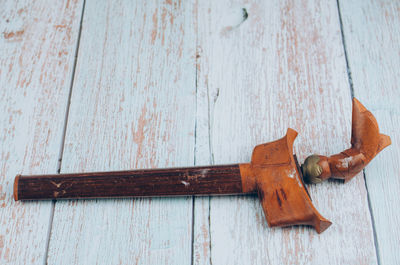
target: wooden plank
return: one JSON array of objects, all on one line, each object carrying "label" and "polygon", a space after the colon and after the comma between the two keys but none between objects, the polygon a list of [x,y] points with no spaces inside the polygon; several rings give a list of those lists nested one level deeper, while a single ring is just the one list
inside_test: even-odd
[{"label": "wooden plank", "polygon": [[362,101],[376,116],[381,132],[390,135],[392,140],[392,145],[386,149],[366,168],[365,173],[376,233],[377,246],[380,260],[380,264],[400,264],[400,254],[398,250],[400,243],[400,213],[397,209],[400,202],[400,168],[399,164],[400,134],[398,129],[400,122],[400,92],[398,87],[400,83],[400,36],[399,32],[400,24],[400,1],[368,1],[340,1],[340,8],[349,63],[354,89],[354,95]]},{"label": "wooden plank", "polygon": [[0,151],[1,155],[0,194],[0,264],[44,264],[51,211],[51,202],[13,202],[13,184],[15,175],[19,173],[56,173],[61,144],[75,53],[79,29],[82,1],[59,1],[55,2],[45,1],[2,1],[0,11],[0,129]]},{"label": "wooden plank", "polygon": [[[192,166],[194,161],[195,95],[195,41],[193,21],[193,7],[191,3],[175,1],[160,2],[156,1],[87,1],[85,9],[76,73],[73,89],[61,172],[95,171],[182,166]],[[49,264],[189,264],[191,259],[192,197],[174,198],[99,200],[56,202],[48,259]]]},{"label": "wooden plank", "polygon": [[[300,161],[312,153],[329,154],[340,152],[350,145],[351,99],[336,1],[303,1],[294,3],[290,1],[227,1],[200,1],[198,9],[198,93],[205,102],[199,105],[204,113],[200,114],[196,134],[202,136],[201,147],[211,153],[201,161],[211,160],[218,164],[237,162],[248,162],[254,145],[281,138],[289,126],[299,131],[300,136],[294,146]],[[303,227],[281,228],[268,228],[257,197],[212,197],[209,206],[203,201],[195,201],[194,252],[193,258],[194,264],[371,264],[377,263],[364,179],[360,175],[346,185],[336,182],[331,182],[309,187],[315,205],[325,217],[333,221],[333,225],[325,232],[319,235],[312,229]],[[208,133],[210,137],[208,148],[203,138]]]}]

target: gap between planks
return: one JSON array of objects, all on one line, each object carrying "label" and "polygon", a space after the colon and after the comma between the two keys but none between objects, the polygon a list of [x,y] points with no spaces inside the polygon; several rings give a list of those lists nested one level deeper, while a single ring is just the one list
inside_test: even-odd
[{"label": "gap between planks", "polygon": [[[196,24],[196,35],[195,62],[195,114],[196,120],[195,118],[194,133],[194,142],[193,163],[195,167],[196,165],[197,139],[197,127],[198,119],[197,121],[198,107],[197,101],[198,99],[198,35],[197,22]],[[191,265],[195,264],[194,263],[194,238],[195,216],[195,196],[192,196],[192,211],[191,242],[191,259],[190,261]],[[197,12],[196,14],[196,22],[197,20]]]},{"label": "gap between planks", "polygon": [[[64,149],[66,132],[67,129],[69,112],[71,102],[71,98],[73,87],[75,77],[75,73],[78,56],[80,41],[82,29],[82,24],[85,10],[85,6],[86,0],[83,0],[81,11],[80,21],[77,40],[74,56],[74,59],[70,84],[70,86],[65,114],[64,124],[61,139],[61,144],[59,154],[57,169],[57,173],[60,174]],[[43,263],[46,265],[47,263],[49,249],[51,233],[52,231],[55,208],[56,201],[54,199],[51,204],[51,210],[48,229],[46,242],[45,247],[45,252],[44,259]]]},{"label": "gap between planks", "polygon": [[371,202],[370,193],[368,188],[366,176],[365,171],[365,169],[363,169],[363,176],[367,193],[368,206],[370,214],[371,221],[373,229],[374,242],[375,250],[376,248],[377,264],[379,265],[381,264],[380,260],[379,245],[377,235],[375,219],[373,214]]},{"label": "gap between planks", "polygon": [[[354,98],[354,90],[352,77],[351,68],[349,64],[348,54],[347,50],[345,37],[344,33],[342,15],[340,9],[340,5],[339,0],[336,0],[340,29],[345,60],[350,91],[351,93],[351,98]],[[377,260],[377,264],[380,265],[380,256],[378,244],[377,237],[376,225],[375,222],[371,205],[371,200],[369,191],[367,186],[367,182],[366,178],[365,169],[362,170],[363,173],[363,177],[366,191],[367,192],[368,208],[370,215],[373,233],[374,244]]]},{"label": "gap between planks", "polygon": [[354,91],[352,78],[351,69],[349,63],[347,50],[345,37],[344,34],[342,16],[341,14],[339,0],[336,0],[337,6],[338,15],[342,42],[344,53],[345,60],[346,64],[346,68],[347,72],[349,85],[351,94],[351,98],[354,98]]},{"label": "gap between planks", "polygon": [[[194,131],[194,165],[197,166],[198,164],[197,156],[198,146],[198,135],[197,131],[199,130],[198,121],[199,123],[198,108],[198,101],[200,100],[199,93],[198,85],[199,75],[200,74],[198,70],[200,66],[200,62],[199,60],[201,51],[199,49],[199,44],[198,11],[195,14],[196,25],[195,32],[195,41],[196,45],[195,52],[195,99],[196,104],[195,107],[196,108],[195,115],[196,115]],[[214,163],[212,151],[211,146],[211,131],[210,108],[210,103],[209,90],[207,86],[207,118],[208,148],[209,154],[208,158],[209,162],[208,164],[213,165]],[[196,196],[192,196],[192,226],[191,255],[191,259],[190,261],[191,265],[195,264],[195,223],[196,225],[195,218]],[[210,220],[211,206],[210,204],[211,196],[207,196],[208,206],[207,216],[208,222],[209,254],[209,264],[212,264],[211,245],[211,224]]]}]

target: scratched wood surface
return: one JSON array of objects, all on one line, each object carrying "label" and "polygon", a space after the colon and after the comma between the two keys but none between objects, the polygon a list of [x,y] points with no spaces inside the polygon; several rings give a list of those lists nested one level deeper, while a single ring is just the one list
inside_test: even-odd
[{"label": "scratched wood surface", "polygon": [[[399,4],[393,1],[270,1],[242,0],[204,1],[91,1],[48,3],[44,1],[33,3],[0,3],[0,149],[1,153],[0,264],[338,264],[399,264],[399,213],[395,210],[399,202],[398,132],[399,114]],[[350,146],[351,91],[376,115],[382,131],[392,136],[393,145],[379,155],[365,171],[366,184],[362,173],[347,184],[329,182],[309,188],[314,203],[323,216],[334,222],[321,236],[308,227],[268,228],[258,198],[254,196],[130,199],[15,203],[12,199],[12,182],[15,174],[56,173],[59,168],[64,173],[249,162],[253,145],[281,138],[289,126],[300,132],[294,150],[301,162],[311,153],[331,155]]]},{"label": "scratched wood surface", "polygon": [[[311,153],[333,154],[341,151],[350,145],[351,98],[336,1],[309,1],[294,3],[290,1],[200,1],[198,9],[198,99],[208,102],[201,104],[203,115],[199,117],[209,121],[199,123],[197,135],[209,134],[209,147],[203,143],[204,152],[208,151],[210,161],[217,164],[249,161],[253,146],[282,137],[289,126],[301,133],[294,147],[301,161]],[[377,260],[364,180],[361,174],[347,185],[333,181],[309,188],[314,203],[324,216],[333,221],[332,227],[319,236],[310,228],[301,227],[268,229],[258,197],[212,197],[208,205],[206,200],[195,201],[194,243],[194,264],[375,264]]]},{"label": "scratched wood surface", "polygon": [[51,212],[51,202],[30,202],[26,203],[14,202],[12,191],[14,176],[18,173],[57,173],[61,145],[67,104],[82,6],[82,1],[59,1],[55,2],[47,1],[34,2],[28,1],[1,1],[0,8],[0,158],[0,264],[42,264],[45,260]]},{"label": "scratched wood surface", "polygon": [[376,232],[377,245],[380,264],[400,264],[400,247],[400,212],[397,207],[400,203],[400,167],[399,163],[400,137],[399,129],[400,121],[400,87],[400,1],[367,1],[340,1],[340,7],[343,23],[345,40],[354,90],[354,95],[360,99],[376,116],[382,132],[391,136],[392,145],[375,159],[365,170],[365,174]]},{"label": "scratched wood surface", "polygon": [[[194,160],[196,96],[195,43],[193,12],[193,4],[189,2],[125,1],[86,1],[75,77],[68,120],[61,171],[65,173],[80,171],[98,171],[143,168],[187,166],[192,165]],[[48,264],[186,264],[191,260],[192,230],[192,197],[166,199],[162,198],[72,201],[60,201],[56,202],[49,246]]]}]

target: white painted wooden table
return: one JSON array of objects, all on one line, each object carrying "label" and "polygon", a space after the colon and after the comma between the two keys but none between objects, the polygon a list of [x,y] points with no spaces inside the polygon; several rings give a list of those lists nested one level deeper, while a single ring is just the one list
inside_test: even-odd
[{"label": "white painted wooden table", "polygon": [[[147,1],[23,1],[1,0],[0,8],[0,264],[334,264],[400,264],[400,169],[399,165],[400,125],[400,2],[383,0],[345,1],[291,0]],[[333,154],[350,146],[351,96],[357,96],[376,116],[382,131],[392,137],[392,146],[386,149],[358,176],[346,185],[334,182],[308,187],[317,209],[335,224],[320,235],[308,227],[268,228],[257,198],[240,196],[101,200],[42,202],[13,202],[12,195],[13,178],[18,173],[29,174],[217,164],[249,161],[253,145],[279,139],[289,126],[300,132],[294,147],[301,161],[312,153]]]}]

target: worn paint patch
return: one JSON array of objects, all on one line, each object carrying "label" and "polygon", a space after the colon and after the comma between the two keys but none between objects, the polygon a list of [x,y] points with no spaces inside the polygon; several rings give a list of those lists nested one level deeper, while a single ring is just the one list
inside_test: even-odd
[{"label": "worn paint patch", "polygon": [[11,41],[14,40],[12,41],[22,40],[22,35],[24,34],[24,30],[18,30],[20,31],[4,32],[3,33],[3,37],[7,40]]},{"label": "worn paint patch", "polygon": [[187,187],[191,184],[190,183],[185,181],[181,181],[182,184],[186,187]]},{"label": "worn paint patch", "polygon": [[352,161],[353,157],[349,156],[349,157],[344,158],[340,160],[341,164],[339,165],[343,168],[349,168],[350,165]]},{"label": "worn paint patch", "polygon": [[[1,212],[7,214],[0,214],[0,264],[34,264],[41,263],[45,260],[43,248],[46,244],[51,210],[51,202],[34,202],[26,204],[12,201],[12,185],[15,175],[21,173],[56,173],[57,163],[65,120],[65,112],[68,101],[68,96],[71,86],[71,80],[80,22],[80,18],[83,5],[81,0],[73,1],[68,9],[65,8],[66,1],[62,0],[51,3],[47,1],[35,2],[15,2],[7,4],[1,3],[0,60],[0,123],[8,129],[0,131],[1,147],[1,169],[0,186],[4,187],[0,194],[1,200]],[[70,25],[70,39],[66,31],[58,30],[53,26],[61,23]],[[58,56],[60,52],[70,54],[61,60]]]},{"label": "worn paint patch", "polygon": [[296,177],[296,170],[295,169],[291,169],[288,173],[287,171],[287,175],[289,178],[293,178],[292,179]]}]

